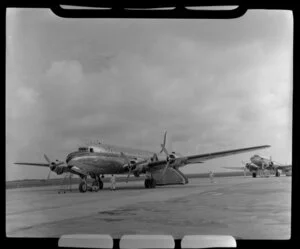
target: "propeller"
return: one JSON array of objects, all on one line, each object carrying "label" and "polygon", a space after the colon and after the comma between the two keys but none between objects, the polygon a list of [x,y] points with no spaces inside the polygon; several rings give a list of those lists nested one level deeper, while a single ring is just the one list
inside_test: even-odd
[{"label": "propeller", "polygon": [[170,161],[168,161],[163,170],[162,175],[161,173],[161,178],[163,178],[165,174],[168,167],[169,167]]},{"label": "propeller", "polygon": [[64,164],[64,162],[60,162],[59,160],[56,160],[56,162],[53,161],[52,163],[46,154],[44,154],[44,157],[47,162],[48,162],[50,171],[49,172],[46,180],[49,180],[51,172],[52,171],[54,171],[55,170],[57,166]]},{"label": "propeller", "polygon": [[50,160],[47,156],[48,155],[44,154],[44,157],[47,162],[51,165],[51,161]]},{"label": "propeller", "polygon": [[166,160],[167,162],[165,166],[161,175],[161,178],[163,178],[171,162],[168,151],[167,152],[166,146],[166,142],[167,130],[164,134],[164,137],[163,144],[161,144],[162,149],[161,149],[160,153],[164,152],[165,153],[167,157]]},{"label": "propeller", "polygon": [[129,169],[128,174],[126,179],[126,183],[127,183],[132,170],[132,166],[127,156],[122,152],[121,151],[121,155],[125,160],[126,164],[127,164]]},{"label": "propeller", "polygon": [[[167,169],[172,162],[176,160],[175,156],[171,158],[169,153],[167,149],[166,148],[166,141],[167,131],[165,131],[164,136],[163,144],[161,144],[161,148],[162,148],[160,152],[160,153],[164,152],[166,155],[167,156],[166,159],[167,162],[164,168],[162,173],[161,178],[163,178],[167,170]],[[174,152],[172,152],[172,155],[176,153]]]},{"label": "propeller", "polygon": [[163,145],[162,143],[161,145],[162,149],[161,149],[160,153],[164,152],[168,157],[169,155],[169,154],[165,146],[166,146],[166,140],[167,130],[164,135]]},{"label": "propeller", "polygon": [[50,178],[51,170],[50,169],[47,177],[46,180],[47,182]]}]

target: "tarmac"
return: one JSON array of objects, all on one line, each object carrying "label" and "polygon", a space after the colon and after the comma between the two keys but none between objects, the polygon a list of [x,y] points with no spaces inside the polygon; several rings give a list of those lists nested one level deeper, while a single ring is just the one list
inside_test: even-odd
[{"label": "tarmac", "polygon": [[117,191],[110,191],[108,182],[104,184],[104,189],[97,192],[79,193],[77,184],[73,186],[73,191],[58,195],[59,186],[6,189],[6,237],[59,237],[66,234],[110,234],[113,238],[117,239],[126,234],[158,234],[173,235],[174,239],[180,239],[185,235],[231,235],[238,239],[281,239],[290,239],[291,227],[291,177],[284,176],[263,178],[246,177],[218,177],[213,184],[208,178],[195,178],[189,179],[190,183],[185,185],[178,185],[158,186],[153,189],[145,189],[142,181],[123,183],[117,183]]}]

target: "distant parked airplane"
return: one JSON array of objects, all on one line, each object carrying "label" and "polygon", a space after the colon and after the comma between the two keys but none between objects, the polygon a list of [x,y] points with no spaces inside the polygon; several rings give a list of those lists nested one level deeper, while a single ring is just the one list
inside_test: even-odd
[{"label": "distant parked airplane", "polygon": [[223,167],[227,169],[231,169],[235,170],[240,169],[251,172],[253,177],[257,177],[257,174],[265,176],[265,171],[267,170],[271,171],[271,173],[275,174],[276,178],[280,176],[280,170],[286,174],[287,176],[291,176],[292,172],[292,165],[284,165],[276,162],[272,160],[272,157],[268,158],[258,155],[253,155],[250,159],[250,163],[244,163],[243,161],[244,167]]},{"label": "distant parked airplane", "polygon": [[[144,184],[145,188],[153,188],[157,185],[174,184],[184,184],[188,183],[188,179],[178,168],[189,164],[202,163],[207,160],[251,151],[271,147],[268,145],[258,146],[218,152],[187,156],[183,156],[174,152],[169,153],[166,148],[166,138],[167,132],[165,132],[163,142],[160,153],[164,152],[166,157],[159,156],[155,153],[136,149],[125,148],[118,146],[114,146],[100,143],[96,145],[81,147],[78,150],[67,155],[65,162],[61,161],[50,161],[48,157],[43,155],[48,163],[38,163],[18,162],[14,164],[40,166],[48,167],[54,172],[58,175],[65,173],[71,173],[77,175],[82,179],[79,185],[79,191],[82,192],[89,190],[97,191],[103,188],[103,183],[100,176],[116,174],[126,174],[127,178],[132,174],[137,177],[141,174],[146,174],[146,178]],[[92,186],[88,186],[87,181],[87,177],[93,178]]]}]

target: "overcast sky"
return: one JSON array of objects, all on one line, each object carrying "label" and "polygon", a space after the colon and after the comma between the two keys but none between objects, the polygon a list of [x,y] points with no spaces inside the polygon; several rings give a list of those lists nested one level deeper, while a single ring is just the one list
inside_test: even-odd
[{"label": "overcast sky", "polygon": [[[49,10],[29,9],[23,10],[7,9],[6,96],[6,180],[46,177],[49,169],[12,165],[17,161],[44,162],[43,153],[47,154],[51,159],[65,160],[66,155],[90,140],[100,140],[105,143],[145,149],[155,152],[159,151],[164,131],[168,131],[168,144],[174,151],[184,154],[204,153],[257,145],[270,144],[272,148],[257,152],[283,163],[291,163],[292,111],[292,55],[293,21],[292,13],[288,11],[248,11],[242,18],[231,20],[205,20],[75,19],[65,19],[58,17]],[[186,173],[198,173],[210,170],[225,171],[222,166],[241,166],[241,160],[247,161],[254,152],[209,161],[204,164],[186,166],[182,171]]]}]

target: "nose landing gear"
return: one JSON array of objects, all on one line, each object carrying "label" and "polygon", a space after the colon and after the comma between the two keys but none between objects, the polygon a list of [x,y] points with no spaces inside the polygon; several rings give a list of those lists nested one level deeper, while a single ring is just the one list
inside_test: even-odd
[{"label": "nose landing gear", "polygon": [[87,180],[83,180],[79,185],[79,190],[81,193],[85,193],[87,191],[88,187],[86,181]]},{"label": "nose landing gear", "polygon": [[82,193],[84,193],[88,191],[94,192],[98,192],[101,189],[103,189],[103,183],[100,177],[96,176],[93,181],[91,186],[89,186],[87,182],[86,177],[82,179],[82,181],[79,185],[79,191]]}]

